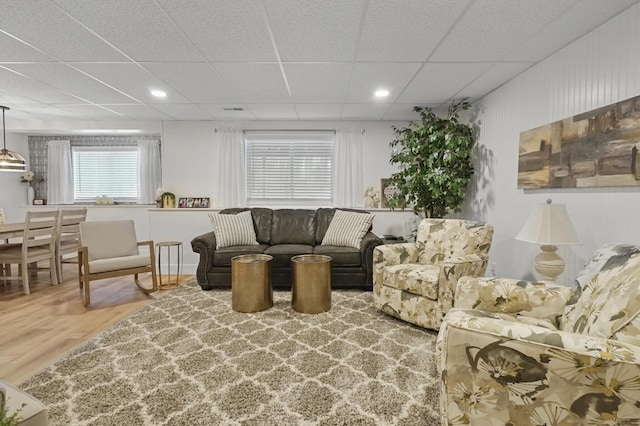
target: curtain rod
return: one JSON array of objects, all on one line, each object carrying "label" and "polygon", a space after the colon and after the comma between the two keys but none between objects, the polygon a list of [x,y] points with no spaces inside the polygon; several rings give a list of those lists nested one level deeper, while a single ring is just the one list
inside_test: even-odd
[{"label": "curtain rod", "polygon": [[337,130],[333,129],[243,129],[242,131],[243,133],[252,132],[266,132],[270,131],[283,132],[330,132],[335,134]]}]

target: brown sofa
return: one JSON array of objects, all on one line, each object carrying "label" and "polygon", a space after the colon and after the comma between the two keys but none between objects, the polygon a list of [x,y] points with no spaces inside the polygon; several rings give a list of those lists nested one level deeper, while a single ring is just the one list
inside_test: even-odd
[{"label": "brown sofa", "polygon": [[[370,231],[363,238],[360,248],[320,245],[335,213],[335,208],[322,208],[315,210],[299,209],[233,208],[222,210],[220,214],[234,214],[251,209],[258,245],[236,246],[216,249],[216,236],[214,231],[196,237],[191,242],[192,250],[199,254],[199,262],[196,273],[197,280],[203,290],[210,290],[214,288],[231,288],[231,259],[235,256],[244,254],[263,253],[273,256],[272,267],[272,281],[274,288],[291,289],[291,257],[302,254],[318,254],[327,255],[332,258],[332,288],[341,289],[357,289],[372,290],[373,249],[383,241]],[[366,213],[360,210],[340,209],[345,210]]]}]

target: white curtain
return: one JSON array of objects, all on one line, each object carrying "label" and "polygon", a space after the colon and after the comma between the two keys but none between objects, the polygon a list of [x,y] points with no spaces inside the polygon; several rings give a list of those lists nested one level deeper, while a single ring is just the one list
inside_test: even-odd
[{"label": "white curtain", "polygon": [[218,129],[216,133],[216,159],[217,167],[213,167],[216,171],[214,180],[216,199],[212,200],[212,204],[219,208],[238,207],[244,207],[246,203],[245,176],[244,139],[241,129],[231,128],[229,129]]},{"label": "white curtain", "polygon": [[74,200],[73,166],[70,141],[66,140],[52,140],[47,142],[48,159],[47,184],[47,203],[52,205],[61,204],[73,204]]},{"label": "white curtain", "polygon": [[362,131],[358,130],[336,130],[335,146],[334,203],[335,207],[363,207],[364,180],[363,162],[364,148],[364,140]]},{"label": "white curtain", "polygon": [[157,190],[161,185],[161,167],[160,144],[158,140],[141,140],[137,142],[138,155],[139,177],[138,181],[139,191],[138,204],[154,204]]}]

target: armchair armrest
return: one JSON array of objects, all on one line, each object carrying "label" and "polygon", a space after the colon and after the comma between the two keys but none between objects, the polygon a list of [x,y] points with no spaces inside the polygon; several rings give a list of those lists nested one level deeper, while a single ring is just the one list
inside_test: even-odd
[{"label": "armchair armrest", "polygon": [[373,249],[373,282],[375,286],[377,284],[382,285],[382,271],[385,266],[406,263],[417,263],[419,251],[416,243],[403,243],[399,244],[378,245]]},{"label": "armchair armrest", "polygon": [[475,277],[484,274],[488,263],[488,255],[475,253],[461,256],[454,257],[444,260],[440,267],[438,286],[438,302],[439,311],[442,317],[454,306],[454,296],[459,279],[468,276]]},{"label": "armchair armrest", "polygon": [[196,279],[203,289],[206,287],[213,288],[213,284],[208,282],[206,271],[213,265],[213,258],[216,247],[216,239],[215,232],[212,231],[196,237],[191,240],[192,251],[199,254],[199,260],[196,272]]},{"label": "armchair armrest", "polygon": [[619,422],[634,424],[640,420],[640,412],[635,404],[639,399],[638,385],[640,374],[640,348],[634,345],[613,340],[560,331],[540,326],[500,320],[500,314],[454,309],[447,316],[437,338],[440,352],[442,424],[451,424],[465,418],[467,423],[516,424],[578,424],[605,423],[604,419],[615,419]]},{"label": "armchair armrest", "polygon": [[454,304],[456,308],[481,310],[482,311],[507,313],[551,320],[558,324],[558,319],[562,315],[564,308],[569,302],[573,295],[571,288],[558,286],[547,286],[543,283],[538,283],[506,278],[463,277],[458,280]]}]

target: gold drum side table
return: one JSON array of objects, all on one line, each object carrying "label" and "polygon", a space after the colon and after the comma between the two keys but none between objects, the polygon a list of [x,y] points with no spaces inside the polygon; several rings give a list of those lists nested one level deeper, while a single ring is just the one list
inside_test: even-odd
[{"label": "gold drum side table", "polygon": [[[183,247],[182,242],[178,241],[165,241],[156,243],[156,253],[158,268],[159,288],[164,290],[174,288],[178,285],[182,274],[182,269]],[[171,247],[176,247],[177,262],[175,282],[172,283],[171,278]],[[163,284],[163,277],[161,265],[161,254],[163,248],[166,248],[167,256],[167,282]]]},{"label": "gold drum side table", "polygon": [[303,313],[322,313],[330,310],[331,306],[331,264],[332,258],[324,255],[299,255],[291,258],[292,264],[292,307],[295,311]]},{"label": "gold drum side table", "polygon": [[271,279],[271,264],[272,256],[263,254],[238,255],[231,259],[232,289],[232,310],[245,313],[262,311],[273,307],[273,289]]}]

